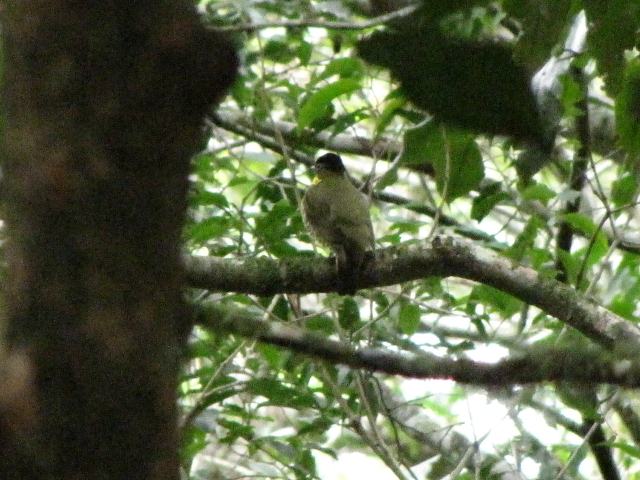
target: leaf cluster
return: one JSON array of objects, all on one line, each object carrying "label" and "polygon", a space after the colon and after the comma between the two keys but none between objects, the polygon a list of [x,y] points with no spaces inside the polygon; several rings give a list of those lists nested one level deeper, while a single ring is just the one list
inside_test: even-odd
[{"label": "leaf cluster", "polygon": [[[314,259],[331,253],[315,244],[305,229],[297,206],[313,175],[308,168],[318,154],[328,150],[341,154],[355,182],[372,187],[372,216],[379,248],[423,246],[436,232],[462,236],[550,279],[562,277],[579,295],[635,325],[640,318],[640,249],[637,239],[638,162],[640,155],[640,61],[638,55],[640,8],[636,2],[522,0],[422,2],[397,11],[370,11],[363,2],[285,1],[228,3],[200,0],[203,19],[213,28],[230,31],[242,49],[243,70],[217,116],[210,117],[201,155],[194,157],[184,241],[187,254],[232,258]],[[530,477],[553,478],[567,468],[577,478],[616,478],[581,447],[588,423],[615,415],[605,428],[619,478],[635,478],[637,395],[593,383],[585,391],[590,403],[578,402],[573,385],[514,386],[503,391],[481,391],[427,380],[420,385],[316,361],[284,348],[198,328],[194,332],[180,389],[185,434],[183,461],[192,478],[260,475],[287,478],[330,478],[332,461],[357,451],[378,459],[396,477],[511,478],[500,472],[520,470]],[[266,297],[229,292],[189,291],[193,303],[214,301],[285,326],[292,325],[353,346],[435,354],[445,358],[491,361],[516,355],[540,346],[591,350],[593,341],[522,300],[488,285],[430,277],[400,285],[362,290],[357,296],[276,294]],[[500,403],[497,425],[484,425],[482,409]],[[466,427],[476,422],[486,428],[475,441]],[[507,440],[496,433],[502,426],[511,432]],[[511,456],[516,449],[527,461]],[[468,404],[475,404],[467,421]]]}]

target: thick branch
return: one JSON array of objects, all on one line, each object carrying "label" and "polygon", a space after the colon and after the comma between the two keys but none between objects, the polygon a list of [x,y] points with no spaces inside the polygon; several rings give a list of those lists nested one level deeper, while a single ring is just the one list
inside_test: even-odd
[{"label": "thick branch", "polygon": [[[388,249],[377,252],[377,259],[368,262],[360,278],[360,288],[366,288],[400,283],[432,276],[443,277],[453,276],[469,279],[497,288],[529,304],[536,306],[548,314],[575,328],[607,348],[626,349],[640,349],[640,330],[622,318],[584,298],[571,287],[543,276],[534,270],[520,265],[489,250],[464,241],[438,237],[434,240],[432,248],[412,249]],[[234,291],[259,295],[268,295],[278,293],[305,293],[334,291],[336,283],[334,263],[329,259],[319,262],[317,257],[298,257],[277,261],[265,258],[237,259],[224,259],[209,257],[185,257],[189,286],[216,291]]]},{"label": "thick branch", "polygon": [[285,347],[327,361],[384,373],[416,378],[450,379],[461,383],[490,386],[498,386],[549,381],[562,381],[588,384],[606,383],[632,387],[640,386],[640,361],[633,357],[618,359],[605,352],[548,349],[532,349],[526,353],[491,364],[462,359],[442,358],[428,353],[416,354],[395,353],[381,348],[364,347],[356,348],[349,344],[331,340],[321,335],[277,322],[267,322],[253,318],[245,311],[218,304],[207,304],[198,311],[196,322],[217,331],[223,330],[242,336]]},{"label": "thick branch", "polygon": [[306,131],[300,134],[295,123],[280,121],[270,123],[259,121],[238,111],[226,110],[219,110],[215,116],[214,122],[225,129],[233,129],[238,125],[249,129],[261,134],[274,138],[277,131],[289,143],[293,145],[302,145],[327,149],[341,153],[347,153],[371,157],[382,158],[393,157],[401,152],[402,144],[395,140],[384,138],[373,141],[368,138],[358,137],[342,133],[334,135],[326,131]]}]

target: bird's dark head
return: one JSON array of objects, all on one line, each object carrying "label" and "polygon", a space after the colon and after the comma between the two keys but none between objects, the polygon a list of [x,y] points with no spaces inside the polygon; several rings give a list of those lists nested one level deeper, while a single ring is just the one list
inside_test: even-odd
[{"label": "bird's dark head", "polygon": [[317,174],[321,176],[325,172],[329,174],[341,174],[345,172],[345,168],[343,163],[341,157],[336,154],[332,153],[327,153],[317,158],[315,162],[315,170]]}]

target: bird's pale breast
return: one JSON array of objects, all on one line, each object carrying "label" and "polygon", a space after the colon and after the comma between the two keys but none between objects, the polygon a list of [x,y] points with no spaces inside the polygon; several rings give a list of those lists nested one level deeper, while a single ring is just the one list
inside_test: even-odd
[{"label": "bird's pale breast", "polygon": [[369,212],[369,203],[367,197],[360,192],[346,178],[341,178],[331,181],[323,181],[316,185],[311,186],[307,191],[303,200],[303,206],[302,210],[306,225],[313,235],[319,240],[335,249],[348,244],[352,247],[364,251],[372,249],[374,241]]}]

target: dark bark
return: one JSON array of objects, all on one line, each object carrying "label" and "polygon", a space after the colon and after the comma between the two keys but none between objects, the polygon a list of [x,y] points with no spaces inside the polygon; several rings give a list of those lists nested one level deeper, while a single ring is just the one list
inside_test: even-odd
[{"label": "dark bark", "polygon": [[220,99],[234,77],[237,62],[233,50],[219,37],[201,27],[189,1],[110,0],[98,2],[63,0],[22,0],[4,5],[2,24],[5,65],[4,197],[8,239],[7,315],[2,360],[0,407],[0,478],[61,479],[178,479],[175,389],[179,354],[190,326],[181,303],[178,247],[185,206],[189,158],[198,146],[202,118],[214,102]]},{"label": "dark bark", "polygon": [[[586,173],[591,155],[589,125],[589,112],[587,82],[581,69],[572,67],[571,71],[574,77],[581,87],[583,95],[576,105],[580,112],[575,121],[580,144],[575,156],[571,171],[571,175],[569,185],[571,189],[579,194],[575,199],[568,202],[565,207],[565,214],[571,214],[579,212],[581,201],[581,193],[586,181]],[[556,260],[555,264],[557,272],[556,279],[566,284],[569,280],[568,273],[561,257],[561,251],[566,255],[570,254],[574,235],[573,227],[568,222],[564,221],[559,224],[556,242]],[[576,288],[580,289],[580,284],[576,283]]]}]

